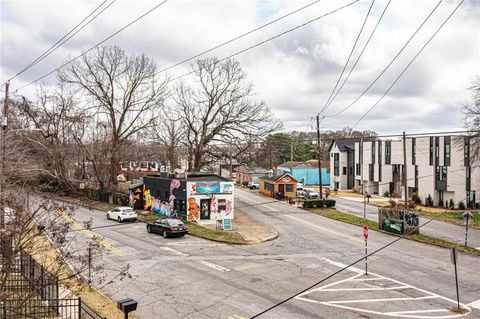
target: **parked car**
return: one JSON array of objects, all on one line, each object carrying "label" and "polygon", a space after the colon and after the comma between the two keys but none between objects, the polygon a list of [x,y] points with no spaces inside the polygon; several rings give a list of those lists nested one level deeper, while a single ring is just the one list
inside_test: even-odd
[{"label": "parked car", "polygon": [[188,233],[188,226],[184,224],[181,220],[170,218],[164,218],[164,219],[153,221],[155,222],[147,222],[146,228],[148,233],[156,233],[161,234],[165,238],[172,236],[183,236]]},{"label": "parked car", "polygon": [[259,183],[257,182],[250,182],[249,184],[249,188],[253,190],[258,189],[259,189]]},{"label": "parked car", "polygon": [[311,189],[307,188],[303,190],[303,197],[307,199],[318,199],[319,197],[319,193],[313,189]]},{"label": "parked car", "polygon": [[108,210],[107,215],[106,214],[107,219],[113,219],[118,221],[119,222],[128,221],[126,220],[131,220],[135,221],[137,218],[137,213],[130,207],[117,207],[109,211]]},{"label": "parked car", "polygon": [[301,183],[297,183],[297,191],[303,191],[303,184]]}]

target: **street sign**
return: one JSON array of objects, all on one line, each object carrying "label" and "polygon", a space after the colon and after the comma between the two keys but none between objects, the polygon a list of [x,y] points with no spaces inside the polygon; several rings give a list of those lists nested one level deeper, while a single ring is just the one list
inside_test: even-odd
[{"label": "street sign", "polygon": [[454,248],[456,247],[452,247],[450,255],[451,263],[455,265],[458,260],[458,251]]},{"label": "street sign", "polygon": [[368,227],[369,226],[365,225],[363,227],[363,236],[366,241],[368,238]]}]

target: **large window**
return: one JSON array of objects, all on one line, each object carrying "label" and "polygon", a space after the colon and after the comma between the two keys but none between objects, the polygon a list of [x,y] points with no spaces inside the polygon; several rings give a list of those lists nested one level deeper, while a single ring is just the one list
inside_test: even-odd
[{"label": "large window", "polygon": [[374,181],[374,166],[373,164],[369,164],[369,181]]},{"label": "large window", "polygon": [[293,185],[291,184],[286,184],[285,188],[286,192],[293,192]]},{"label": "large window", "polygon": [[450,136],[445,136],[444,139],[444,165],[446,166],[450,166],[451,160],[451,140]]},{"label": "large window", "polygon": [[385,164],[391,164],[391,141],[386,141],[385,144]]},{"label": "large window", "polygon": [[373,163],[374,165],[376,160],[375,155],[375,141],[372,141],[371,150],[372,165]]},{"label": "large window", "polygon": [[338,153],[334,153],[334,176],[340,176],[339,169],[339,156],[340,154]]},{"label": "large window", "polygon": [[357,176],[361,175],[360,170],[360,164],[358,163],[356,163],[356,174]]},{"label": "large window", "polygon": [[381,164],[382,162],[382,143],[380,140],[378,143],[378,163]]},{"label": "large window", "polygon": [[465,137],[464,140],[464,166],[468,167],[469,165],[470,167],[470,142],[469,137]]},{"label": "large window", "polygon": [[412,165],[416,165],[416,138],[412,138]]},{"label": "large window", "polygon": [[415,175],[414,179],[415,177],[414,183],[415,181],[415,191],[418,192],[418,186],[419,188],[418,179],[419,176],[417,175],[419,174],[418,165],[415,165]]},{"label": "large window", "polygon": [[435,165],[438,166],[439,164],[439,137],[435,137]]},{"label": "large window", "polygon": [[436,177],[437,181],[446,181],[447,179],[447,167],[445,166],[437,166],[436,169]]},{"label": "large window", "polygon": [[343,166],[345,167],[342,167],[342,175],[347,175],[347,167]]},{"label": "large window", "polygon": [[434,138],[432,137],[430,137],[429,142],[429,165],[432,166],[433,166],[434,150]]},{"label": "large window", "polygon": [[382,180],[382,166],[381,162],[379,162],[378,167],[378,181],[381,182]]}]

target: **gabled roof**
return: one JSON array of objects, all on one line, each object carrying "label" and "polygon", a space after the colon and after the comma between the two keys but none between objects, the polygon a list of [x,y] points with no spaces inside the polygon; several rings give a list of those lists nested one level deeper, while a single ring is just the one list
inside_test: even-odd
[{"label": "gabled roof", "polygon": [[341,139],[335,140],[331,143],[329,150],[329,152],[331,151],[332,147],[336,144],[338,149],[341,151],[347,151],[354,150],[355,148],[355,143],[359,142],[360,140],[360,138],[349,138],[345,139]]},{"label": "gabled roof", "polygon": [[285,177],[289,177],[293,180],[298,183],[298,180],[290,174],[289,173],[285,173],[281,175],[275,175],[271,177],[267,176],[263,176],[258,178],[260,179],[272,181],[276,183],[277,182],[283,178]]},{"label": "gabled roof", "polygon": [[280,167],[287,168],[291,168],[295,167],[301,163],[302,162],[294,161],[288,161],[284,163],[283,163],[277,166]]}]

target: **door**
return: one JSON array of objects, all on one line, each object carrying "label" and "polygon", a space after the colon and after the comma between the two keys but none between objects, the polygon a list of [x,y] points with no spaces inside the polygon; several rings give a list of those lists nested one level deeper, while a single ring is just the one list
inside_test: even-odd
[{"label": "door", "polygon": [[210,199],[201,199],[200,202],[200,206],[201,210],[200,219],[210,219]]},{"label": "door", "polygon": [[283,184],[279,184],[278,187],[278,192],[282,194],[286,193],[285,192],[285,185]]}]

